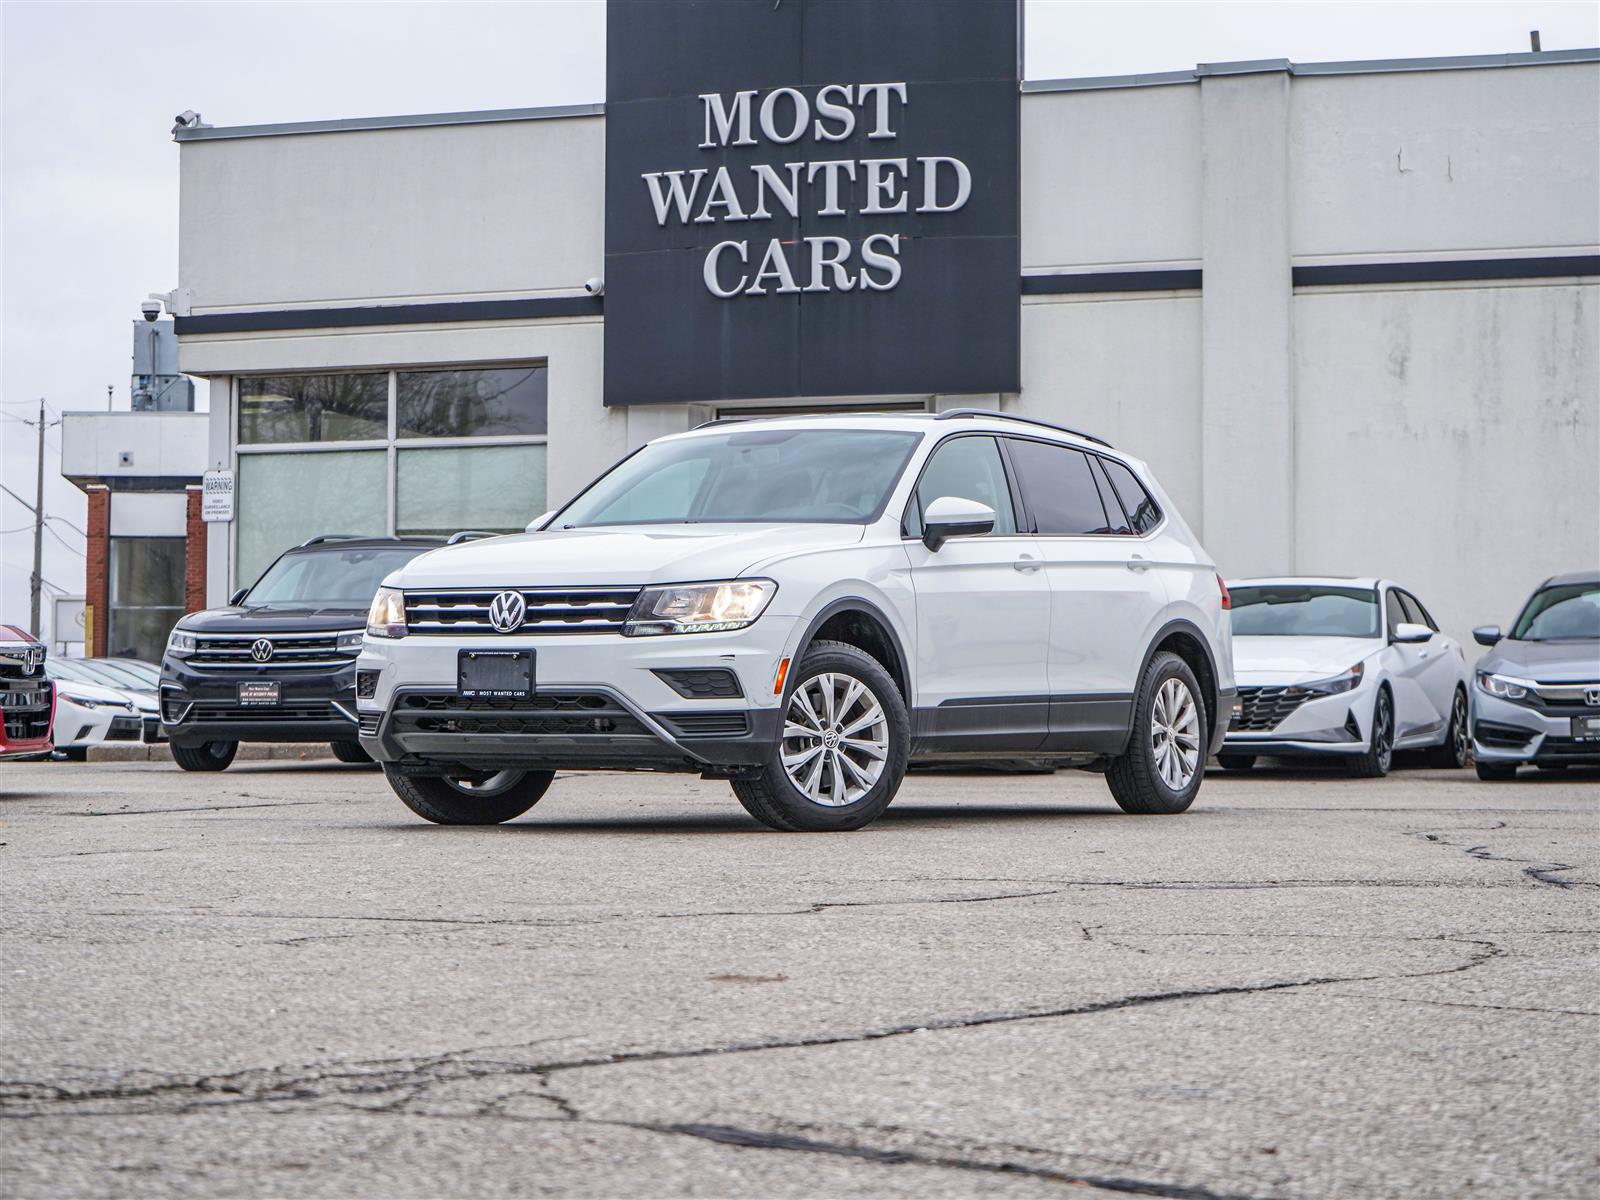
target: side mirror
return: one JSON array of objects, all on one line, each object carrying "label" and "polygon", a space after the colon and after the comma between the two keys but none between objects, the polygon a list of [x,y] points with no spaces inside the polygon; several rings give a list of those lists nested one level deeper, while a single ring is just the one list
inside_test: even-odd
[{"label": "side mirror", "polygon": [[230,607],[239,605],[246,596],[248,592],[248,588],[240,588],[231,595],[228,601]]},{"label": "side mirror", "polygon": [[1472,636],[1478,644],[1487,647],[1494,647],[1503,636],[1501,628],[1496,625],[1476,626],[1472,631]]},{"label": "side mirror", "polygon": [[954,537],[981,535],[993,532],[996,516],[995,511],[986,505],[969,499],[943,495],[931,502],[923,515],[923,543],[930,552],[937,552],[946,540]]},{"label": "side mirror", "polygon": [[1426,625],[1408,622],[1401,622],[1396,625],[1392,641],[1399,644],[1417,644],[1429,642],[1434,635],[1433,631]]},{"label": "side mirror", "polygon": [[542,531],[546,522],[550,519],[553,514],[554,510],[545,512],[528,523],[524,531],[530,533]]}]

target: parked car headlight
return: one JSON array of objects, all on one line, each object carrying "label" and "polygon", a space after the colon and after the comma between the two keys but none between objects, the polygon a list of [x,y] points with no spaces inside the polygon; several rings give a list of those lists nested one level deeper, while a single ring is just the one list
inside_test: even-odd
[{"label": "parked car headlight", "polygon": [[1481,671],[1476,674],[1479,687],[1490,695],[1509,700],[1518,700],[1526,698],[1531,686],[1525,681],[1506,676]]},{"label": "parked car headlight", "polygon": [[1343,673],[1326,679],[1300,685],[1300,689],[1322,695],[1338,694],[1355,689],[1361,682],[1364,672],[1364,664],[1358,663]]},{"label": "parked car headlight", "polygon": [[746,627],[758,618],[778,588],[774,581],[762,579],[748,579],[646,588],[638,598],[625,623],[623,633],[632,636],[728,631]]},{"label": "parked car headlight", "polygon": [[[336,651],[359,651],[364,637],[364,630],[356,630],[338,633],[336,640]],[[402,624],[403,622],[403,605],[402,607]]]},{"label": "parked car headlight", "polygon": [[[374,597],[369,613],[366,634],[374,637],[385,638],[398,638],[406,636],[407,628],[403,593],[398,588],[380,587]],[[357,639],[355,643],[357,648],[360,644],[359,635],[354,635]]]},{"label": "parked car headlight", "polygon": [[197,639],[194,634],[180,630],[174,629],[170,635],[167,647],[167,652],[175,657],[181,657],[193,652],[197,649]]}]

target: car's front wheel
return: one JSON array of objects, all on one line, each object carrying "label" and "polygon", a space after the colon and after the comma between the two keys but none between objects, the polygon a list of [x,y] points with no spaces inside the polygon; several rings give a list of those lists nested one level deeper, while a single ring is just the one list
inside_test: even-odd
[{"label": "car's front wheel", "polygon": [[909,721],[899,689],[884,668],[866,652],[844,643],[826,641],[815,643],[793,667],[782,731],[755,779],[733,781],[732,788],[745,809],[762,824],[783,831],[840,831],[860,828],[879,816],[894,798],[906,770],[909,753]]},{"label": "car's front wheel", "polygon": [[431,822],[446,825],[490,825],[512,820],[532,808],[544,795],[554,778],[554,772],[511,770],[445,777],[407,775],[390,764],[384,764],[385,775],[392,789],[413,812]]},{"label": "car's front wheel", "polygon": [[1392,764],[1394,737],[1393,703],[1387,688],[1380,688],[1375,699],[1370,738],[1366,751],[1346,759],[1346,773],[1357,778],[1379,778],[1388,774]]},{"label": "car's front wheel", "polygon": [[1222,768],[1229,771],[1249,771],[1256,765],[1257,755],[1247,754],[1224,753],[1217,756],[1217,761]]},{"label": "car's front wheel", "polygon": [[370,764],[374,761],[361,746],[359,741],[351,740],[330,742],[330,748],[333,755],[339,762],[351,764]]},{"label": "car's front wheel", "polygon": [[1477,777],[1484,781],[1505,781],[1515,779],[1517,772],[1517,766],[1513,764],[1489,763],[1480,761],[1475,764]]},{"label": "car's front wheel", "polygon": [[1468,766],[1470,746],[1467,697],[1464,690],[1458,688],[1454,695],[1447,731],[1441,745],[1430,750],[1428,757],[1430,766],[1448,769],[1460,769]]},{"label": "car's front wheel", "polygon": [[1125,812],[1140,814],[1172,814],[1184,812],[1192,803],[1201,785],[1207,736],[1205,713],[1197,680],[1188,664],[1178,655],[1165,651],[1154,654],[1136,693],[1133,727],[1126,752],[1110,762],[1105,777],[1115,800]]},{"label": "car's front wheel", "polygon": [[224,770],[231,764],[237,752],[238,743],[234,741],[219,741],[206,742],[194,747],[186,747],[173,743],[171,747],[172,756],[177,765],[184,770],[198,772],[211,772]]}]

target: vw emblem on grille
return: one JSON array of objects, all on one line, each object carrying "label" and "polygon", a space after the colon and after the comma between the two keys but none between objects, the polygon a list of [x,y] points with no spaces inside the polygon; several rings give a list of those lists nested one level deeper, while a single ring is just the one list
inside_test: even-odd
[{"label": "vw emblem on grille", "polygon": [[266,638],[255,639],[251,646],[250,651],[252,659],[257,662],[264,663],[272,658],[274,651],[274,644]]},{"label": "vw emblem on grille", "polygon": [[491,603],[489,610],[489,619],[492,626],[496,631],[504,634],[516,631],[523,623],[526,611],[526,602],[522,594],[516,591],[506,591],[497,595]]},{"label": "vw emblem on grille", "polygon": [[1585,700],[1586,704],[1592,707],[1600,707],[1600,687],[1589,687],[1585,689]]}]

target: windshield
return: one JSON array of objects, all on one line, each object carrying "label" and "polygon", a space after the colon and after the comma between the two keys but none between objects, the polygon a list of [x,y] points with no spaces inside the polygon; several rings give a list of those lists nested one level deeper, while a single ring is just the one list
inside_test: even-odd
[{"label": "windshield", "polygon": [[903,431],[771,428],[729,431],[651,444],[617,465],[560,513],[552,527],[573,528],[590,526],[708,522],[859,523],[875,519],[922,434]]},{"label": "windshield", "polygon": [[335,608],[357,611],[367,609],[384,578],[429,547],[408,546],[404,547],[354,547],[335,551],[324,546],[313,550],[289,552],[272,565],[248,593],[243,602],[246,607]]},{"label": "windshield", "polygon": [[97,686],[123,689],[131,686],[125,682],[114,683],[86,667],[82,660],[71,660],[51,657],[45,664],[45,672],[48,678],[90,684]]},{"label": "windshield", "polygon": [[140,660],[117,658],[102,661],[104,666],[113,668],[140,681],[145,687],[154,688],[159,684],[160,667]]},{"label": "windshield", "polygon": [[1311,585],[1265,585],[1230,588],[1233,633],[1237,636],[1323,636],[1371,638],[1378,636],[1379,623],[1377,593],[1369,588]]},{"label": "windshield", "polygon": [[119,689],[149,690],[155,687],[154,681],[143,678],[133,671],[114,663],[96,659],[74,660],[71,665],[96,682]]},{"label": "windshield", "polygon": [[1544,588],[1532,596],[1516,622],[1511,637],[1515,640],[1540,642],[1600,639],[1600,583],[1581,583]]}]

